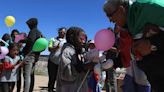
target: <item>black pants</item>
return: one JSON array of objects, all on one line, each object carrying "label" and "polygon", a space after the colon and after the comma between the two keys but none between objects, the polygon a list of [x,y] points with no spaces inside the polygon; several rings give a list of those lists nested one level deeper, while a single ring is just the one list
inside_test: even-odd
[{"label": "black pants", "polygon": [[53,92],[54,86],[56,80],[58,68],[58,66],[59,65],[55,64],[49,60],[48,61],[48,76],[49,74],[48,88],[49,92]]},{"label": "black pants", "polygon": [[17,92],[20,92],[21,88],[21,78],[22,80],[21,76],[22,72],[22,68],[20,66],[19,73],[18,78],[19,76],[19,78],[17,82]]},{"label": "black pants", "polygon": [[0,88],[0,92],[13,92],[14,86],[15,86],[15,82],[1,82],[0,85],[1,83]]},{"label": "black pants", "polygon": [[112,66],[110,69],[106,70],[106,78],[105,82],[106,92],[115,92],[115,90],[114,87],[115,89],[114,84],[114,74],[115,72]]}]

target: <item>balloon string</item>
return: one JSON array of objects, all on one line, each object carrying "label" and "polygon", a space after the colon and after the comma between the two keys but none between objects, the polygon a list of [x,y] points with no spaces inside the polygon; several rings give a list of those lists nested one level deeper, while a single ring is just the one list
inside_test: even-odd
[{"label": "balloon string", "polygon": [[10,35],[10,31],[11,29],[9,26],[8,31]]}]

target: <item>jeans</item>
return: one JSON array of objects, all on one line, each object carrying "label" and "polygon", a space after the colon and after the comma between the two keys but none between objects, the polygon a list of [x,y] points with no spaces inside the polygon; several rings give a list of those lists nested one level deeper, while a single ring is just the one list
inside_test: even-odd
[{"label": "jeans", "polygon": [[34,81],[35,78],[34,77],[35,63],[35,57],[33,56],[27,56],[30,58],[25,58],[24,63],[25,61],[24,66],[23,72],[24,70],[23,74],[24,78],[24,87],[23,92],[33,92],[34,84],[35,79]]},{"label": "jeans", "polygon": [[123,82],[123,87],[122,85],[123,92],[151,92],[151,86],[141,85],[136,83],[133,77],[127,74],[126,74],[124,79]]},{"label": "jeans", "polygon": [[49,80],[48,83],[48,88],[49,92],[53,92],[54,86],[56,80],[58,68],[58,66],[59,65],[55,64],[49,60],[48,61],[48,67],[47,65],[48,69]]}]

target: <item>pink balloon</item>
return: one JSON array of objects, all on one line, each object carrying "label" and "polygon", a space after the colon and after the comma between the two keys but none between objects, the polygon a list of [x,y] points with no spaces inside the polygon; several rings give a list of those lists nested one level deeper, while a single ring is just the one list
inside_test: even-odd
[{"label": "pink balloon", "polygon": [[14,42],[16,42],[16,43],[20,41],[20,40],[24,40],[25,38],[24,34],[18,34],[20,35],[16,35],[15,38]]},{"label": "pink balloon", "polygon": [[114,45],[115,41],[115,37],[114,33],[110,30],[104,29],[101,30],[96,33],[96,34],[94,39],[96,48],[99,50],[105,51],[108,50]]},{"label": "pink balloon", "polygon": [[0,55],[0,59],[2,59],[7,55],[9,51],[7,47],[1,46],[0,49],[1,54]]}]

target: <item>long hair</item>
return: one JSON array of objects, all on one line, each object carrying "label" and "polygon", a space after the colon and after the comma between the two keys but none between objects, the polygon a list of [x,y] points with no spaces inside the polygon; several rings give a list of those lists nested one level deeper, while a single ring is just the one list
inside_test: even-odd
[{"label": "long hair", "polygon": [[11,37],[14,37],[14,34],[15,32],[19,34],[19,31],[17,29],[13,29],[11,33]]},{"label": "long hair", "polygon": [[10,34],[6,33],[2,36],[2,40],[3,40],[5,41],[10,40]]},{"label": "long hair", "polygon": [[[83,29],[78,27],[71,27],[67,30],[66,37],[67,43],[68,43],[72,44],[75,48],[75,50],[76,50],[78,54],[82,52],[82,46],[79,44],[78,37],[80,33],[80,32],[84,32],[85,33]],[[87,36],[86,37],[87,39]]]},{"label": "long hair", "polygon": [[[83,66],[82,58],[81,60],[78,56],[80,53],[81,55],[83,51],[83,47],[80,43],[78,39],[79,36],[81,32],[84,33],[85,33],[83,29],[78,27],[71,27],[67,30],[66,37],[67,43],[68,43],[74,46],[76,54],[75,55],[77,59],[77,63],[74,65],[77,72],[82,73],[80,72],[85,71],[84,64]],[[86,39],[87,39],[86,33],[85,35]]]}]

